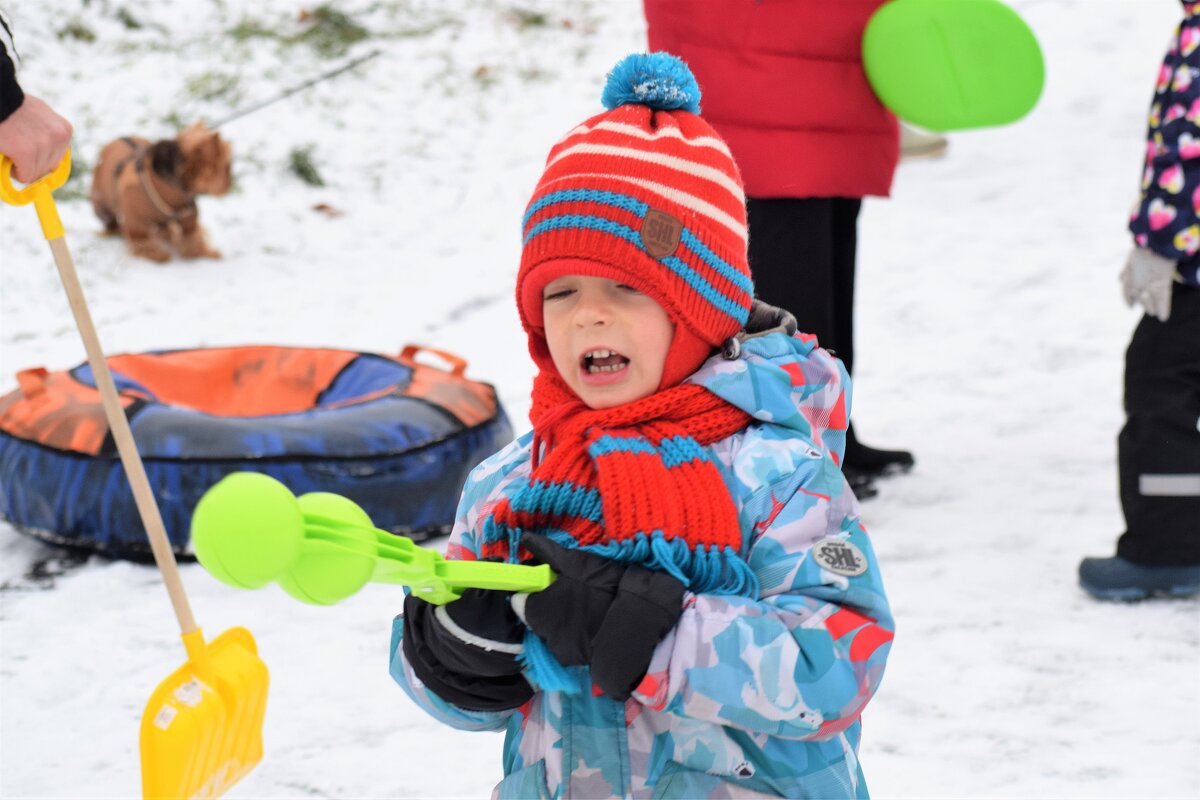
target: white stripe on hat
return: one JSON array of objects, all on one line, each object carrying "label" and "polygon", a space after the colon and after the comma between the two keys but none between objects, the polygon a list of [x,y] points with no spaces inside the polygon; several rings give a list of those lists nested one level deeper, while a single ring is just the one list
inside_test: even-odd
[{"label": "white stripe on hat", "polygon": [[709,136],[701,136],[693,138],[685,137],[681,129],[674,126],[659,127],[655,132],[648,131],[639,126],[608,120],[604,120],[589,128],[587,125],[580,125],[570,131],[563,137],[563,141],[573,136],[585,134],[595,130],[609,131],[628,135],[645,140],[651,141],[664,137],[675,138],[693,146],[708,147],[716,150],[732,160],[733,156],[727,147],[724,141],[717,137]]},{"label": "white stripe on hat", "polygon": [[546,188],[563,181],[573,181],[578,178],[596,178],[622,181],[630,183],[657,194],[665,199],[696,212],[722,225],[745,241],[748,235],[746,226],[734,217],[711,203],[696,196],[667,185],[650,180],[612,173],[574,173],[548,181],[540,186],[534,196],[543,194]]},{"label": "white stripe on hat", "polygon": [[743,190],[736,181],[720,170],[684,158],[627,147],[608,145],[580,143],[561,150],[545,164],[547,171],[556,163],[572,155],[585,154],[606,155],[629,158],[657,164],[716,184],[730,193],[741,203],[745,202]]}]

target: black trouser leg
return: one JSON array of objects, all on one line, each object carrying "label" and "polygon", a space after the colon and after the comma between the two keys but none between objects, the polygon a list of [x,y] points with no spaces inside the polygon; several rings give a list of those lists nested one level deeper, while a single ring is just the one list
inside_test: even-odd
[{"label": "black trouser leg", "polygon": [[1118,438],[1120,494],[1128,531],[1118,541],[1117,555],[1136,563],[1155,566],[1200,564],[1200,290],[1179,285],[1174,288],[1171,317],[1163,323],[1146,315],[1134,333],[1125,358],[1125,407],[1128,419]]},{"label": "black trouser leg", "polygon": [[749,233],[748,249],[749,263],[758,297],[768,303],[788,310],[796,316],[800,330],[815,334],[823,347],[833,349],[836,336],[836,317],[834,279],[833,200],[826,198],[793,199],[763,199],[747,198]]},{"label": "black trouser leg", "polygon": [[749,229],[749,262],[758,296],[768,303],[784,308],[794,314],[802,331],[815,334],[822,347],[835,351],[850,372],[853,361],[853,316],[857,223],[861,200],[845,198],[793,198],[765,199],[747,198]]},{"label": "black trouser leg", "polygon": [[833,202],[833,277],[835,329],[832,347],[843,361],[848,372],[852,372],[854,360],[854,303],[857,243],[857,222],[862,203],[861,199],[835,198]]}]

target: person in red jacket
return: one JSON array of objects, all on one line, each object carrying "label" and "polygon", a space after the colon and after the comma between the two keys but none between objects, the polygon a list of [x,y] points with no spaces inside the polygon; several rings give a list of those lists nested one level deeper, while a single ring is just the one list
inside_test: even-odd
[{"label": "person in red jacket", "polygon": [[[888,196],[899,155],[898,119],[882,105],[870,87],[861,63],[861,40],[868,19],[886,0],[644,0],[650,50],[671,52],[689,64],[700,86],[705,117],[729,145],[745,183],[749,230],[749,261],[758,297],[794,313],[802,330],[815,333],[822,346],[835,351],[850,372],[854,361],[853,309],[858,218],[863,196]],[[872,480],[892,472],[909,470],[915,461],[908,451],[874,449],[859,443],[852,426],[848,433],[843,470],[860,497],[875,495]]]}]

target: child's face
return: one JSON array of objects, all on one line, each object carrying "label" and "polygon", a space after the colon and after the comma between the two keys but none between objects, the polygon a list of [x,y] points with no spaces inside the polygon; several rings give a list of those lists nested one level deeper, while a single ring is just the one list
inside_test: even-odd
[{"label": "child's face", "polygon": [[674,327],[666,312],[654,299],[624,284],[610,279],[566,274],[548,283],[543,290],[543,311],[545,335],[554,365],[569,387],[592,409],[608,408],[641,399],[657,391],[674,333]]}]

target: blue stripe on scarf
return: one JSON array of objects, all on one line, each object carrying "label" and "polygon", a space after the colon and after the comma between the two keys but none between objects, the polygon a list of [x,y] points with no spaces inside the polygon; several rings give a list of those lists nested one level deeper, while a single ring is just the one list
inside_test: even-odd
[{"label": "blue stripe on scarf", "polygon": [[538,480],[528,483],[509,497],[509,505],[515,512],[535,514],[539,513],[582,518],[598,524],[603,524],[603,516],[601,498],[598,490],[569,482],[556,483]]},{"label": "blue stripe on scarf", "polygon": [[645,437],[637,436],[603,436],[588,446],[588,454],[594,458],[610,455],[614,453],[622,453],[652,455],[657,455],[657,451]]},{"label": "blue stripe on scarf", "polygon": [[588,447],[588,454],[594,459],[618,453],[638,455],[651,455],[659,457],[666,468],[673,468],[685,463],[708,460],[704,450],[694,438],[683,436],[668,437],[661,440],[659,447],[655,448],[644,436],[602,436]]},{"label": "blue stripe on scarf", "polygon": [[659,448],[663,464],[668,468],[676,467],[682,464],[697,461],[703,462],[708,460],[706,453],[696,440],[690,437],[680,436],[664,438],[660,443]]}]

